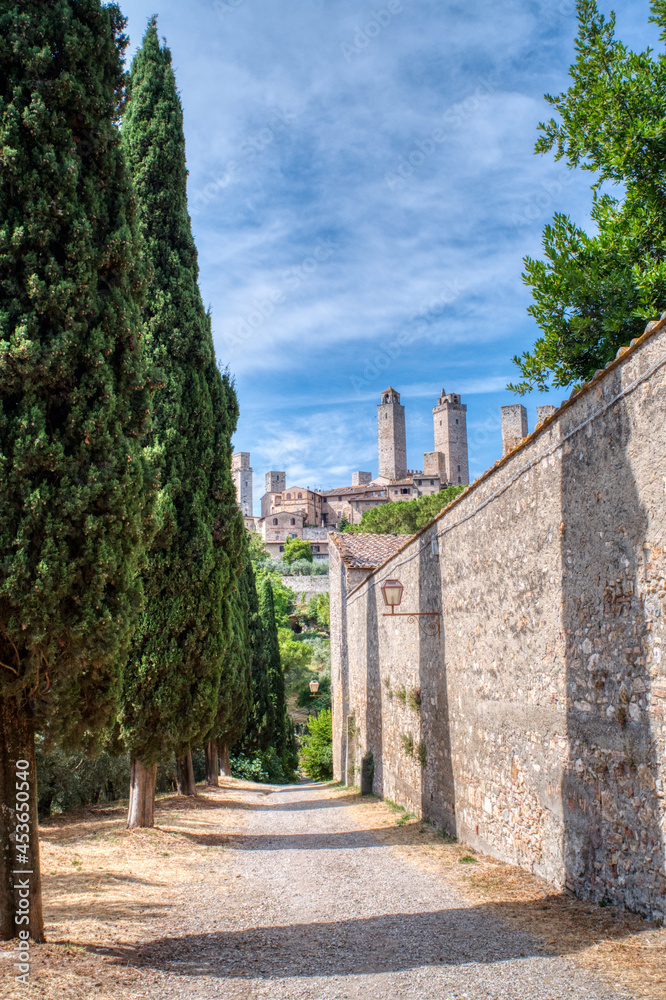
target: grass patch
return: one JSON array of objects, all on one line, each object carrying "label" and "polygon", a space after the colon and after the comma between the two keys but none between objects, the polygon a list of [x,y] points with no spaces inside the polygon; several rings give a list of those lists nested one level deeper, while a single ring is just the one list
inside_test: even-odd
[{"label": "grass patch", "polygon": [[469,854],[459,858],[459,863],[464,864],[477,863],[477,859]]}]

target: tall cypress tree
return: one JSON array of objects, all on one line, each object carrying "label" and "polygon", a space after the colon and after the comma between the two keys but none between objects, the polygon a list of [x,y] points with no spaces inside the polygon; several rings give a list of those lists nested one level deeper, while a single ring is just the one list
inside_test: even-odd
[{"label": "tall cypress tree", "polygon": [[[30,871],[30,933],[35,940],[43,940],[36,817],[34,729],[50,730],[72,746],[103,731],[115,709],[117,680],[142,596],[137,568],[150,509],[150,470],[145,466],[142,441],[150,411],[150,392],[142,348],[139,302],[141,283],[135,267],[137,231],[117,125],[123,94],[124,21],[116,5],[104,6],[97,0],[22,0],[0,8],[0,418],[0,777],[0,937],[7,939],[17,933],[12,871]],[[29,790],[29,845],[26,849],[14,839],[17,764],[22,759]]]},{"label": "tall cypress tree", "polygon": [[281,758],[287,748],[288,734],[287,711],[286,707],[284,677],[281,662],[275,614],[273,592],[270,580],[266,578],[262,582],[259,592],[259,608],[264,630],[267,659],[267,674],[269,695],[274,717],[274,729],[271,743]]},{"label": "tall cypress tree", "polygon": [[247,594],[248,602],[248,629],[251,654],[251,706],[245,731],[234,746],[234,752],[251,755],[266,749],[271,745],[275,728],[275,715],[274,706],[270,694],[268,669],[269,665],[269,652],[266,633],[260,610],[255,576],[253,568],[250,563],[247,570],[248,588]]},{"label": "tall cypress tree", "polygon": [[253,652],[250,627],[250,614],[251,590],[254,586],[254,576],[250,560],[248,559],[228,606],[229,618],[227,641],[223,659],[223,667],[218,698],[218,711],[214,729],[211,734],[206,749],[208,783],[217,784],[218,762],[218,745],[221,751],[222,763],[225,773],[229,774],[229,749],[245,733],[252,704],[252,666]]},{"label": "tall cypress tree", "polygon": [[146,603],[124,676],[122,719],[123,734],[132,755],[132,779],[128,825],[152,825],[156,762],[175,751],[181,775],[192,747],[210,732],[216,715],[225,637],[225,607],[240,563],[242,520],[238,511],[231,474],[231,439],[238,413],[235,392],[227,374],[223,378],[215,364],[210,319],[203,307],[198,286],[198,262],[187,208],[185,148],[182,111],[168,48],[159,45],[156,22],[152,19],[131,67],[128,108],[123,124],[123,141],[134,182],[151,277],[145,312],[148,345],[165,378],[165,387],[156,397],[152,443],[163,464],[158,507],[158,529],[145,572]]}]

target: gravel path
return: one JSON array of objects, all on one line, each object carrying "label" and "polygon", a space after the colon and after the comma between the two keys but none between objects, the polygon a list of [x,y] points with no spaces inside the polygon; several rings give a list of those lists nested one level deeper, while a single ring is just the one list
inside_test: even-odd
[{"label": "gravel path", "polygon": [[342,998],[488,998],[617,1000],[629,994],[614,991],[571,961],[544,954],[529,936],[500,922],[482,907],[467,903],[441,876],[420,869],[358,825],[354,811],[328,787],[311,783],[283,788],[244,791],[244,833],[234,836],[223,854],[212,852],[201,877],[179,901],[179,928],[132,949],[130,964],[140,970],[139,996],[171,1000],[185,996],[193,1000],[269,998],[275,1000]]}]

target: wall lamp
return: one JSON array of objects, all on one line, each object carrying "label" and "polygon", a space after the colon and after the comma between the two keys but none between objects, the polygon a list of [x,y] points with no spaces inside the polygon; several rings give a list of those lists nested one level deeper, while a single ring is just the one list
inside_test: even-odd
[{"label": "wall lamp", "polygon": [[309,686],[311,693],[311,697],[316,697],[319,689],[319,683],[316,679],[310,680]]},{"label": "wall lamp", "polygon": [[[391,608],[390,613],[386,612],[383,616],[407,616],[410,623],[416,622],[423,633],[429,636],[440,635],[440,612],[400,612],[395,610],[401,603],[404,587],[398,579],[387,579],[380,588],[382,592],[385,605]],[[422,618],[427,620],[422,622]]]}]

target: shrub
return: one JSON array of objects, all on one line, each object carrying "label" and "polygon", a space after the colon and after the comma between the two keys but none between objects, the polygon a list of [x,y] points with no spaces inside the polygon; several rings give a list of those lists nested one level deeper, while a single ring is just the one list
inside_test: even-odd
[{"label": "shrub", "polygon": [[296,561],[306,561],[309,563],[313,563],[313,554],[310,542],[303,539],[291,538],[285,542],[283,559],[285,563],[292,564]]},{"label": "shrub", "polygon": [[414,752],[414,742],[412,734],[402,734],[400,738],[403,752],[409,757],[413,756]]},{"label": "shrub", "polygon": [[282,760],[273,746],[259,753],[252,757],[242,755],[232,756],[230,760],[232,776],[245,780],[262,783],[282,784],[295,783],[299,781],[299,776],[290,768],[293,761],[289,760],[288,753]]},{"label": "shrub", "polygon": [[326,709],[320,713],[318,717],[309,720],[307,734],[303,737],[301,755],[302,766],[306,774],[314,780],[319,781],[330,780],[333,776],[332,719],[331,709]]},{"label": "shrub", "polygon": [[419,714],[421,709],[421,694],[420,689],[414,688],[409,691],[406,696],[406,703],[412,710]]}]

